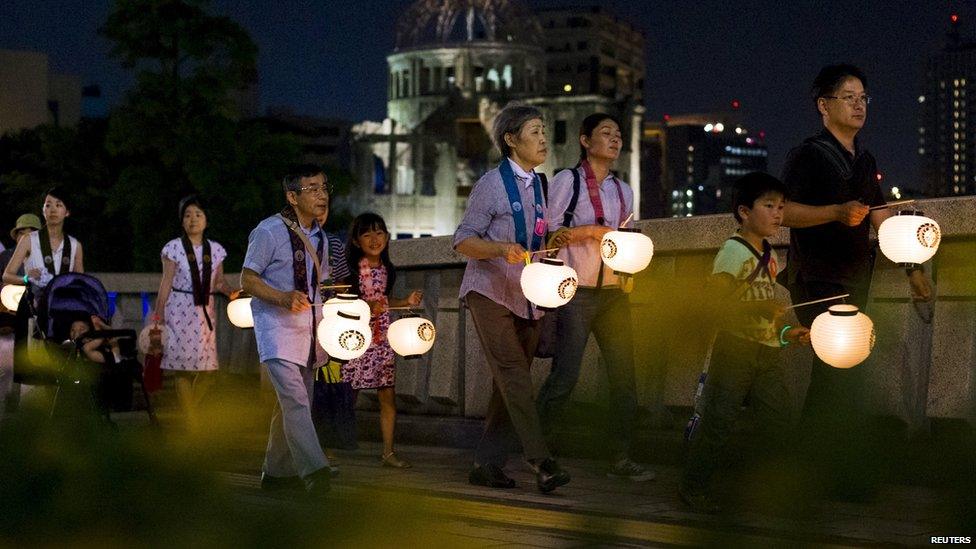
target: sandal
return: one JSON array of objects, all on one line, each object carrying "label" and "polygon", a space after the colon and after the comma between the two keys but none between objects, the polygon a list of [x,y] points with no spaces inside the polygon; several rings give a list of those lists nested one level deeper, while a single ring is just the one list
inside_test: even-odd
[{"label": "sandal", "polygon": [[381,458],[381,462],[383,466],[403,469],[412,467],[411,463],[398,457],[394,451],[386,454],[383,454]]}]

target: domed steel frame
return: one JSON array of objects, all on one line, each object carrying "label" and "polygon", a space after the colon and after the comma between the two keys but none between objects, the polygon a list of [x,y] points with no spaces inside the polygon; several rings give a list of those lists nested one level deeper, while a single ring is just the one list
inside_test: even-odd
[{"label": "domed steel frame", "polygon": [[514,42],[519,44],[539,46],[542,31],[541,26],[533,14],[523,3],[516,0],[418,0],[410,6],[398,20],[396,26],[396,50],[426,46],[475,41],[498,42]]}]

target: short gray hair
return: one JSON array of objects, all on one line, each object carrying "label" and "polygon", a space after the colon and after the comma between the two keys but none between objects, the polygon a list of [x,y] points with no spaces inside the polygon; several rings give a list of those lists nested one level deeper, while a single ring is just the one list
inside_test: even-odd
[{"label": "short gray hair", "polygon": [[496,146],[504,157],[509,157],[511,153],[511,149],[506,143],[504,138],[505,134],[511,134],[518,135],[524,125],[531,120],[544,118],[541,110],[535,107],[521,104],[511,103],[497,114],[494,121],[492,131],[492,137]]},{"label": "short gray hair", "polygon": [[313,164],[302,164],[300,165],[292,166],[284,176],[282,182],[282,190],[286,193],[291,192],[301,193],[301,179],[309,177],[314,177],[320,174],[324,174],[324,170],[321,166]]}]

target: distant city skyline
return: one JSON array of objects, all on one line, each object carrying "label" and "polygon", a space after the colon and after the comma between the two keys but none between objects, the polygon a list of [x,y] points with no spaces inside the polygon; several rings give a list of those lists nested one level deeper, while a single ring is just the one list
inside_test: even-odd
[{"label": "distant city skyline", "polygon": [[[918,188],[919,164],[916,135],[919,118],[917,98],[922,89],[924,61],[942,46],[950,13],[961,15],[963,35],[970,38],[976,28],[976,8],[971,3],[917,0],[902,2],[827,0],[815,3],[790,3],[750,0],[730,4],[713,0],[690,3],[598,2],[645,33],[647,70],[644,100],[648,120],[659,120],[663,115],[726,109],[733,98],[740,101],[747,126],[767,133],[770,171],[778,176],[787,151],[821,126],[808,94],[810,82],[821,64],[846,61],[858,64],[867,72],[872,102],[863,136],[885,175],[884,187]],[[231,17],[246,29],[258,46],[261,107],[286,106],[301,114],[344,118],[353,121],[382,119],[386,113],[387,73],[386,56],[393,51],[395,19],[412,1],[402,0],[365,4],[348,0],[308,1],[215,0],[211,12]],[[7,0],[0,5],[0,48],[37,50],[49,54],[52,71],[79,75],[83,83],[100,85],[105,106],[117,105],[132,82],[132,75],[109,56],[109,44],[96,33],[113,5],[109,0],[68,0],[57,2]],[[539,0],[526,2],[530,7],[585,6],[594,2]]]}]

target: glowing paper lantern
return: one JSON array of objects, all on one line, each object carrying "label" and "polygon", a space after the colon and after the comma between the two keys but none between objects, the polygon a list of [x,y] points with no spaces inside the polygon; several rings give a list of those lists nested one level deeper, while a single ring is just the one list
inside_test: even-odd
[{"label": "glowing paper lantern", "polygon": [[860,312],[856,306],[844,304],[832,305],[828,310],[815,318],[811,327],[811,343],[816,354],[824,362],[836,368],[846,369],[858,365],[869,356],[875,341],[873,323],[868,316]]},{"label": "glowing paper lantern", "polygon": [[922,215],[922,212],[902,211],[886,219],[879,228],[878,233],[879,244],[882,252],[887,258],[894,262],[907,267],[921,264],[930,259],[937,251],[941,238],[940,226],[933,220]]},{"label": "glowing paper lantern", "polygon": [[541,262],[528,265],[523,269],[520,280],[520,284],[525,297],[541,309],[553,309],[563,305],[570,301],[575,294],[578,284],[578,276],[575,270],[570,267],[564,265],[563,261],[558,259],[544,258]]},{"label": "glowing paper lantern", "polygon": [[253,316],[251,308],[251,303],[252,299],[249,295],[248,297],[240,297],[230,302],[227,307],[227,315],[232,324],[239,328],[254,328]]},{"label": "glowing paper lantern", "polygon": [[613,270],[615,274],[621,274],[632,275],[645,269],[649,264],[653,255],[653,244],[650,238],[643,234],[638,229],[626,228],[621,228],[614,231],[608,232],[601,241],[601,256],[605,264]]},{"label": "glowing paper lantern", "polygon": [[26,290],[26,286],[10,284],[2,286],[4,287],[0,291],[0,301],[9,311],[15,311],[18,309],[20,301]]},{"label": "glowing paper lantern", "polygon": [[161,342],[162,349],[165,350],[169,335],[169,330],[165,325],[159,324],[149,324],[142,329],[137,338],[137,348],[139,352],[144,355],[148,354],[149,349],[151,345],[151,338],[150,333],[154,326],[160,330]]},{"label": "glowing paper lantern", "polygon": [[322,306],[322,317],[323,321],[333,321],[341,311],[358,316],[364,323],[368,323],[371,317],[371,311],[369,305],[355,294],[347,294],[341,293],[326,301]]},{"label": "glowing paper lantern", "polygon": [[365,323],[360,316],[340,310],[334,319],[323,319],[317,326],[317,338],[319,343],[332,360],[339,362],[347,362],[363,355],[370,345],[372,336],[367,317]]},{"label": "glowing paper lantern", "polygon": [[408,359],[416,359],[430,350],[435,340],[436,330],[432,322],[415,314],[408,314],[392,323],[388,329],[387,338],[393,350],[398,354]]}]

